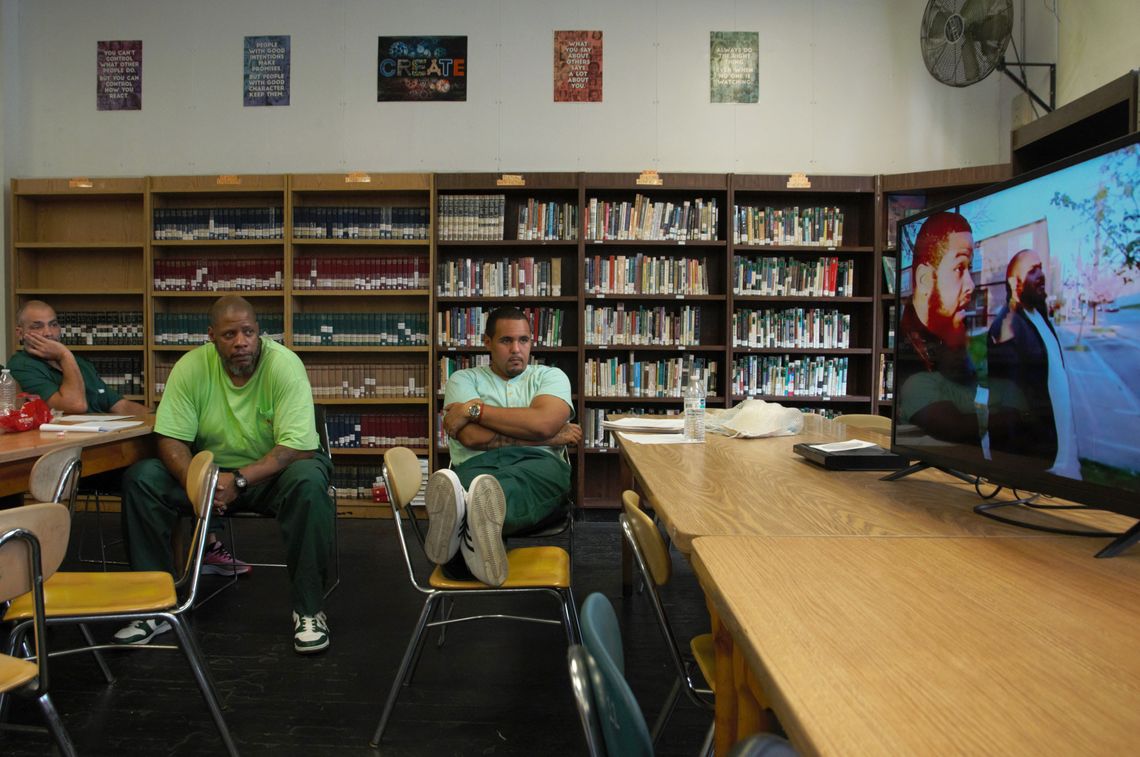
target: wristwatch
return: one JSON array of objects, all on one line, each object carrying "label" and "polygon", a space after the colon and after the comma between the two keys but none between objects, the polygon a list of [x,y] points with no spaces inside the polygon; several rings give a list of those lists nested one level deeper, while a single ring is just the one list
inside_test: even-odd
[{"label": "wristwatch", "polygon": [[483,407],[483,402],[477,401],[468,407],[466,412],[469,419],[472,422],[478,423],[480,419]]},{"label": "wristwatch", "polygon": [[240,471],[234,471],[233,477],[233,482],[239,493],[244,493],[246,490],[248,485],[248,481]]}]

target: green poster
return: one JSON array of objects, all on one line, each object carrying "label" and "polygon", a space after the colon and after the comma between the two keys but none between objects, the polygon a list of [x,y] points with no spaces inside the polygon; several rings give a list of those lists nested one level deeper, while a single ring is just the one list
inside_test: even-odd
[{"label": "green poster", "polygon": [[758,32],[722,32],[712,31],[710,35],[710,103],[758,103]]}]

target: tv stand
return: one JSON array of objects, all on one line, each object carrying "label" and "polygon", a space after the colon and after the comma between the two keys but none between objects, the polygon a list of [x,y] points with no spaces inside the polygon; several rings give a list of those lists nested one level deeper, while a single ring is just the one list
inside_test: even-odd
[{"label": "tv stand", "polygon": [[929,463],[919,462],[884,476],[879,480],[888,481],[894,481],[926,469],[935,469],[957,478],[969,484],[973,485],[977,482],[976,478],[951,469],[933,465]]},{"label": "tv stand", "polygon": [[1099,509],[1080,505],[1058,505],[1036,504],[1041,494],[1032,494],[1024,498],[995,502],[988,502],[976,505],[973,509],[975,513],[1003,523],[1033,530],[1062,535],[1084,537],[1115,537],[1113,541],[1096,554],[1097,558],[1117,557],[1140,540],[1140,521],[1123,533],[1062,528],[1025,522],[996,514],[994,510],[1014,505],[1021,505],[1040,510],[1066,510]]},{"label": "tv stand", "polygon": [[1094,556],[1097,558],[1108,558],[1118,556],[1131,547],[1140,542],[1140,520],[1138,522],[1118,537]]}]

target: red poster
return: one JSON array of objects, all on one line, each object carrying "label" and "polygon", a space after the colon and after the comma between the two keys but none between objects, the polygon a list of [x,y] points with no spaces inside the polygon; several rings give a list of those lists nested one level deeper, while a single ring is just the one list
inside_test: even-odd
[{"label": "red poster", "polygon": [[554,31],[554,102],[601,102],[603,98],[603,31]]}]

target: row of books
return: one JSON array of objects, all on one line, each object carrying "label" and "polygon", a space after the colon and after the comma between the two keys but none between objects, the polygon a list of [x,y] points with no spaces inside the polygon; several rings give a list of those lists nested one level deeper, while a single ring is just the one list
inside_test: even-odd
[{"label": "row of books", "polygon": [[503,240],[505,221],[505,194],[481,194],[479,195],[440,195],[439,200],[437,224],[438,228],[438,239],[442,241],[456,241]]},{"label": "row of books", "polygon": [[732,391],[734,395],[759,396],[817,397],[828,398],[847,395],[848,357],[805,357],[748,355],[734,360],[733,369]]},{"label": "row of books", "polygon": [[740,295],[787,296],[819,297],[824,296],[854,296],[855,263],[851,259],[844,260],[831,256],[809,259],[790,257],[762,257],[756,258],[736,256],[733,263],[733,292]]},{"label": "row of books", "polygon": [[334,313],[307,312],[293,314],[293,343],[299,346],[428,346],[428,314],[411,312],[398,313],[378,312]]},{"label": "row of books", "polygon": [[696,369],[706,380],[707,394],[713,395],[718,384],[718,373],[716,361],[700,358],[668,358],[653,360],[637,359],[635,355],[631,354],[624,358],[618,357],[603,359],[588,358],[584,365],[583,393],[587,398],[594,397],[681,398],[689,377]]},{"label": "row of books", "polygon": [[351,363],[309,364],[305,366],[314,398],[344,398],[361,399],[384,398],[422,398],[427,396],[429,383],[426,364],[422,363]]},{"label": "row of books", "polygon": [[635,255],[594,256],[585,258],[585,284],[587,293],[593,294],[700,295],[709,293],[707,262],[706,258],[672,257],[657,257],[639,253]]},{"label": "row of books", "polygon": [[144,371],[142,357],[135,355],[113,356],[100,356],[94,355],[87,358],[93,365],[97,374],[107,386],[121,394],[139,395],[145,393]]},{"label": "row of books", "polygon": [[893,349],[895,345],[896,331],[896,305],[889,305],[887,311],[887,315],[885,321],[886,331],[884,341],[884,346],[889,349]]},{"label": "row of books", "polygon": [[143,313],[139,311],[72,311],[59,313],[56,315],[60,326],[60,341],[66,345],[123,345],[143,343]]},{"label": "row of books", "polygon": [[351,413],[329,413],[326,417],[330,445],[333,449],[342,448],[383,448],[395,446],[406,446],[416,448],[428,447],[427,427],[423,413]]},{"label": "row of books", "polygon": [[639,415],[652,414],[656,416],[666,416],[679,414],[679,409],[658,407],[652,408],[641,407],[615,408],[587,407],[583,414],[581,424],[583,431],[583,446],[587,449],[615,449],[618,445],[613,431],[606,429],[602,425],[607,418],[622,415]]},{"label": "row of books", "polygon": [[733,233],[734,245],[798,245],[835,247],[843,245],[844,211],[837,207],[794,207],[780,208],[736,205],[733,214]]},{"label": "row of books", "polygon": [[608,241],[640,240],[709,241],[718,240],[718,208],[716,199],[697,198],[676,203],[669,201],[653,202],[650,197],[637,194],[632,202],[626,201],[619,202],[590,198],[587,208],[585,240]]},{"label": "row of books", "polygon": [[669,308],[664,306],[648,307],[626,310],[624,303],[620,303],[615,306],[602,306],[586,305],[584,315],[585,344],[590,345],[623,346],[699,346],[701,336],[700,307],[686,306]]},{"label": "row of books", "polygon": [[155,259],[153,282],[155,291],[226,291],[279,290],[283,288],[283,264],[280,259],[260,258],[204,258],[180,259]]},{"label": "row of books", "polygon": [[561,258],[545,259],[531,257],[505,258],[462,258],[443,262],[437,265],[437,292],[439,296],[475,297],[562,296],[562,267],[564,262]]},{"label": "row of books", "polygon": [[283,209],[279,207],[203,207],[199,208],[153,208],[154,239],[163,241],[230,240],[253,239],[283,239],[284,219]]},{"label": "row of books", "polygon": [[578,208],[576,203],[568,202],[544,202],[529,197],[525,204],[519,205],[517,232],[517,239],[526,241],[539,240],[546,241],[569,240],[578,240]]},{"label": "row of books", "polygon": [[372,489],[374,482],[382,476],[382,466],[378,464],[342,464],[338,462],[333,469],[330,482],[338,498],[344,499],[372,500]]},{"label": "row of books", "polygon": [[[494,308],[485,308],[481,306],[450,307],[437,313],[437,345],[445,347],[482,347],[487,318]],[[531,324],[532,347],[562,347],[565,321],[565,310],[546,307],[521,308]]]},{"label": "row of books", "polygon": [[[456,371],[481,366],[490,366],[490,354],[447,355],[439,359],[439,395],[442,396],[445,392],[447,381]],[[542,363],[543,361],[532,356],[531,363]]]},{"label": "row of books", "polygon": [[[155,312],[154,317],[155,333],[153,343],[157,345],[199,345],[208,342],[208,314],[204,312],[183,313],[179,312]],[[284,342],[284,316],[280,313],[261,313],[257,316],[260,334],[279,342]]]},{"label": "row of books", "polygon": [[377,240],[427,240],[429,235],[429,209],[425,207],[390,207],[298,206],[293,209],[293,239],[354,239]]},{"label": "row of books", "polygon": [[786,348],[845,349],[850,346],[851,315],[834,309],[801,308],[773,309],[756,310],[746,309],[734,311],[732,318],[733,346],[752,348]]},{"label": "row of books", "polygon": [[879,400],[888,401],[893,399],[894,367],[895,367],[894,360],[890,358],[885,354],[881,353],[879,356]]},{"label": "row of books", "polygon": [[293,288],[297,290],[363,290],[367,291],[423,289],[429,286],[430,264],[426,255],[378,255],[366,257],[299,256],[294,260]]}]

